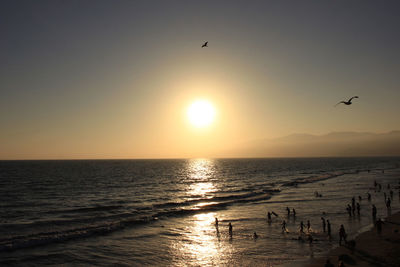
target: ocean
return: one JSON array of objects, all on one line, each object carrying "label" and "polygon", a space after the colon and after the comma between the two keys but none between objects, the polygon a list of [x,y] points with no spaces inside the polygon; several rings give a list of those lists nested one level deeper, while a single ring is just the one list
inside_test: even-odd
[{"label": "ocean", "polygon": [[[143,266],[274,266],[315,257],[338,245],[338,228],[343,223],[349,239],[372,226],[371,205],[376,204],[379,217],[385,218],[388,213],[399,211],[400,158],[383,157],[376,158],[208,159],[138,160],[0,161],[0,265],[15,266],[66,265],[87,265],[108,266],[112,265]],[[360,214],[348,215],[346,208],[353,197],[360,203]],[[322,231],[321,217],[330,220],[332,227],[332,238]],[[300,223],[307,225],[308,220],[312,226],[308,234],[299,234]],[[390,191],[394,191],[390,209],[386,209],[384,195],[391,198]],[[286,207],[296,210],[296,216],[287,215]],[[267,220],[267,211],[275,213],[271,221]],[[381,191],[374,186],[374,181],[382,185]],[[282,231],[283,219],[287,225],[287,231]],[[228,223],[232,224],[232,237],[228,231]],[[310,235],[314,238],[312,244],[306,240]],[[371,195],[371,200],[366,199],[368,191]],[[215,226],[215,217],[220,222]]]}]

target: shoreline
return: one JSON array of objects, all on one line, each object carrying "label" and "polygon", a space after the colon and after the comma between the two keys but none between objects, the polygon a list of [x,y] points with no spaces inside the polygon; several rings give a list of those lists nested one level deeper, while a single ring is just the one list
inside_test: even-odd
[{"label": "shoreline", "polygon": [[292,266],[317,267],[324,266],[328,258],[333,265],[333,266],[337,266],[340,258],[346,266],[400,266],[400,211],[385,218],[381,234],[378,234],[375,226],[368,230],[359,234],[355,238],[355,247],[353,251],[348,245],[337,247],[329,251],[324,255],[299,263],[292,263],[286,266]]}]

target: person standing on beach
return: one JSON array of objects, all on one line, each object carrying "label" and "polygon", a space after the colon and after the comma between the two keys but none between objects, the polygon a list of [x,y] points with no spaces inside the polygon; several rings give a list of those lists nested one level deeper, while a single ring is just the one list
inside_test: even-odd
[{"label": "person standing on beach", "polygon": [[253,238],[255,239],[259,238],[258,237],[257,233],[255,232],[254,231]]},{"label": "person standing on beach", "polygon": [[385,223],[379,218],[376,222],[375,224],[377,231],[378,234],[381,234],[382,230],[382,225]]},{"label": "person standing on beach", "polygon": [[371,195],[368,191],[367,196],[368,201],[371,201]]},{"label": "person standing on beach", "polygon": [[290,215],[290,211],[289,207],[286,207],[287,213],[288,218]]},{"label": "person standing on beach", "polygon": [[372,208],[372,215],[374,222],[376,219],[377,209],[375,205],[373,203]]},{"label": "person standing on beach", "polygon": [[310,232],[311,231],[311,227],[310,222],[311,221],[307,220],[307,232]]},{"label": "person standing on beach", "polygon": [[386,205],[388,209],[391,208],[391,201],[389,197],[386,202]]},{"label": "person standing on beach", "polygon": [[286,226],[286,222],[287,221],[283,220],[282,225],[282,233],[287,232]]},{"label": "person standing on beach", "polygon": [[271,220],[271,214],[269,211],[267,214],[268,221],[270,222]]},{"label": "person standing on beach", "polygon": [[346,233],[343,225],[341,225],[340,228],[339,232],[339,236],[340,240],[339,239],[339,244],[340,246],[343,238],[344,241],[346,245],[347,242],[346,237],[347,239],[347,235]]},{"label": "person standing on beach", "polygon": [[353,196],[352,200],[352,204],[351,208],[353,216],[355,213],[355,199]]},{"label": "person standing on beach", "polygon": [[296,212],[294,208],[293,208],[292,212],[294,217],[296,217]]},{"label": "person standing on beach", "polygon": [[233,235],[233,230],[232,225],[233,224],[229,223],[229,235],[231,239]]},{"label": "person standing on beach", "polygon": [[351,207],[350,204],[348,204],[346,209],[348,213],[349,217],[353,216],[352,215],[351,211]]},{"label": "person standing on beach", "polygon": [[301,221],[300,226],[300,233],[304,233],[304,226],[303,221]]},{"label": "person standing on beach", "polygon": [[357,213],[359,217],[360,215],[360,205],[361,204],[357,203]]},{"label": "person standing on beach", "polygon": [[326,223],[324,218],[322,216],[321,218],[322,222],[323,232],[326,232]]},{"label": "person standing on beach", "polygon": [[327,228],[328,236],[331,237],[331,225],[329,220],[325,221],[327,222]]}]

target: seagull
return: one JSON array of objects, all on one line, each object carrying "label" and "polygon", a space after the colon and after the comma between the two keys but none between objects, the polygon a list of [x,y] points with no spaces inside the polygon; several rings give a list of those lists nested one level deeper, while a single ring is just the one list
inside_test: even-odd
[{"label": "seagull", "polygon": [[202,45],[202,49],[204,47],[208,47],[208,41],[207,41]]},{"label": "seagull", "polygon": [[354,96],[352,97],[347,101],[342,101],[336,104],[335,107],[340,104],[342,103],[346,105],[350,105],[353,103],[351,101],[355,98],[360,98],[358,96]]}]

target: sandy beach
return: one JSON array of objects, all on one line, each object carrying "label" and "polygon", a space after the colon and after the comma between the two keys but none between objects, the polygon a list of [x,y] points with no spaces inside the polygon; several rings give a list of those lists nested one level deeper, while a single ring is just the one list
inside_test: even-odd
[{"label": "sandy beach", "polygon": [[400,213],[397,213],[385,219],[382,227],[382,231],[379,235],[375,226],[370,230],[361,234],[355,238],[355,247],[353,252],[350,245],[338,247],[329,252],[326,256],[312,260],[303,265],[309,267],[325,266],[327,259],[329,259],[333,266],[338,266],[339,260],[343,260],[344,266],[400,266]]}]

